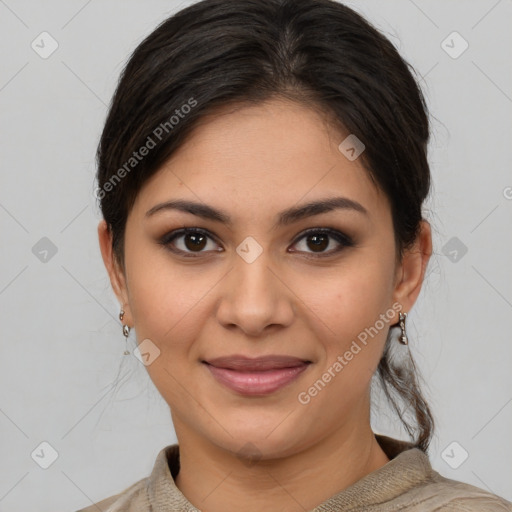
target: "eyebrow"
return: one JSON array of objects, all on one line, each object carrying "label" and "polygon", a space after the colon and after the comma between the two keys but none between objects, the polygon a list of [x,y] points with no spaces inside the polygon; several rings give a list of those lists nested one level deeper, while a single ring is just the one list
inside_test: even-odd
[{"label": "eyebrow", "polygon": [[[277,222],[274,224],[273,228],[280,226],[288,225],[306,218],[339,209],[346,210],[355,211],[368,216],[368,211],[359,203],[348,198],[342,197],[334,197],[313,201],[300,206],[294,206],[279,213]],[[229,226],[232,226],[232,218],[225,212],[205,204],[192,201],[179,199],[167,201],[156,205],[146,212],[146,217],[150,217],[158,212],[169,210],[176,210],[191,214],[205,219],[223,223]]]}]

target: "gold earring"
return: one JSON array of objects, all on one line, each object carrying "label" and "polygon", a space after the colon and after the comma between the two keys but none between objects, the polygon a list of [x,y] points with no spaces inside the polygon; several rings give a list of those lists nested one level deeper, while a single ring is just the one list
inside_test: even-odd
[{"label": "gold earring", "polygon": [[[130,333],[131,328],[127,325],[123,323],[122,328],[123,334],[125,338],[126,342],[126,347],[124,353],[124,355],[129,355],[130,353],[128,350],[128,337]],[[125,313],[122,307],[121,310],[119,314],[119,319],[122,323],[124,316]]]},{"label": "gold earring", "polygon": [[403,344],[403,345],[407,345],[408,343],[408,339],[406,331],[405,321],[407,316],[407,313],[405,313],[399,312],[399,326],[401,330],[401,333],[399,337],[399,342]]}]

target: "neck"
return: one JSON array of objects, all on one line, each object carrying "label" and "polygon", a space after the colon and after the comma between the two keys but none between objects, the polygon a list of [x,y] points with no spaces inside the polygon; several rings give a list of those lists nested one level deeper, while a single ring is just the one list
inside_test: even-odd
[{"label": "neck", "polygon": [[369,424],[363,429],[346,425],[312,445],[287,457],[250,462],[241,460],[233,453],[206,440],[181,424],[173,417],[180,448],[180,471],[175,480],[177,486],[187,499],[198,509],[209,512],[227,512],[243,510],[249,512],[257,512],[268,509],[290,512],[301,512],[312,509],[365,476],[386,464],[389,460],[377,441]]}]

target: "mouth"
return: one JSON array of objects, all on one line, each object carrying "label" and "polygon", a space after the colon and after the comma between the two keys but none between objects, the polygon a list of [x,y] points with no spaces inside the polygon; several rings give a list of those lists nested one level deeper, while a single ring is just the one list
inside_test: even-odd
[{"label": "mouth", "polygon": [[235,355],[202,361],[212,375],[219,383],[240,394],[254,396],[271,394],[281,389],[292,382],[307,369],[311,361],[290,356],[274,355],[255,358],[250,358],[243,356]]}]

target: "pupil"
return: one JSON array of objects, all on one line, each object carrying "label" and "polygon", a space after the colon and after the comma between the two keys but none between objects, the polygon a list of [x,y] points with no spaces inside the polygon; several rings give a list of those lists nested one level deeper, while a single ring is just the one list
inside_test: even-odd
[{"label": "pupil", "polygon": [[[321,250],[325,249],[328,245],[328,239],[327,235],[322,234],[320,235],[311,235],[308,237],[308,241],[312,242],[315,249],[319,249]],[[322,251],[317,251],[320,252]]]},{"label": "pupil", "polygon": [[[193,234],[187,234],[185,238],[185,244],[188,250],[198,249],[200,250],[204,248],[206,239],[205,235],[192,233]],[[189,242],[193,242],[191,244],[187,243]],[[198,240],[201,239],[202,237],[202,240]]]}]

